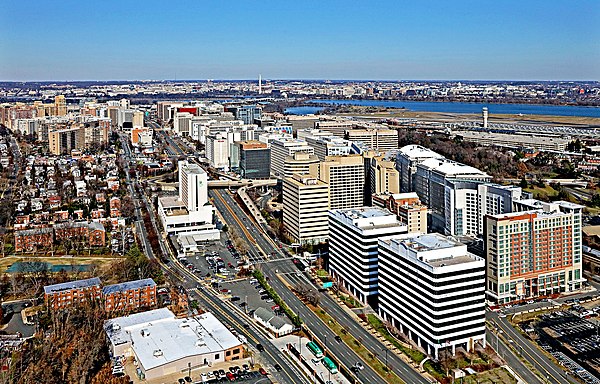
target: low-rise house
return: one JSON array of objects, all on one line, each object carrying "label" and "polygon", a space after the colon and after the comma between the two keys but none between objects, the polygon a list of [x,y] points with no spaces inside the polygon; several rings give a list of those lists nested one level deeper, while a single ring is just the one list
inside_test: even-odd
[{"label": "low-rise house", "polygon": [[262,307],[258,307],[255,311],[253,316],[255,320],[261,324],[270,331],[277,337],[280,337],[292,333],[294,329],[293,325],[287,322],[282,318],[275,316],[274,313]]}]

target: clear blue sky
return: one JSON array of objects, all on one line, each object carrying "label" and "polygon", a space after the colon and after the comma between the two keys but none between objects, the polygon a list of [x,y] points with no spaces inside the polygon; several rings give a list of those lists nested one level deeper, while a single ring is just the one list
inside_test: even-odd
[{"label": "clear blue sky", "polygon": [[101,0],[51,1],[0,0],[0,80],[243,79],[255,78],[260,74],[269,79],[431,79],[600,80],[600,0],[404,1],[327,1],[249,1],[218,0],[206,1]]}]

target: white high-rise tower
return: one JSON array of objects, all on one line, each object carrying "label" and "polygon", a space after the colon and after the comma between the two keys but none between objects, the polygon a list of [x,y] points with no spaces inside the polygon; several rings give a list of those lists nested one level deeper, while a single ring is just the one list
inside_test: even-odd
[{"label": "white high-rise tower", "polygon": [[262,79],[261,74],[259,74],[258,83],[258,94],[262,94]]},{"label": "white high-rise tower", "polygon": [[483,123],[483,127],[486,128],[488,127],[488,109],[487,107],[483,107],[482,110]]}]

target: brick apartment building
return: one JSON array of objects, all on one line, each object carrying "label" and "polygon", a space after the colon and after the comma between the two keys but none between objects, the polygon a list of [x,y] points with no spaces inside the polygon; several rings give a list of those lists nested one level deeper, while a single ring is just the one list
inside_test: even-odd
[{"label": "brick apartment building", "polygon": [[51,248],[54,242],[60,243],[66,240],[74,242],[83,242],[86,246],[93,247],[101,247],[106,245],[106,234],[104,226],[100,223],[96,222],[67,222],[56,224],[52,227],[38,228],[15,231],[15,251],[20,252],[32,252],[38,250],[47,249]]},{"label": "brick apartment building", "polygon": [[141,308],[153,307],[157,302],[157,288],[156,284],[151,278],[105,286],[102,290],[106,311],[114,311],[131,310]]},{"label": "brick apartment building", "polygon": [[53,229],[48,227],[36,228],[24,230],[19,230],[15,231],[15,251],[20,252],[33,252],[41,249],[45,249],[52,245],[53,241]]},{"label": "brick apartment building", "polygon": [[44,287],[45,301],[48,306],[53,309],[60,309],[74,306],[85,302],[90,299],[95,300],[100,300],[101,296],[101,282],[99,278],[96,277],[88,279],[68,282],[46,286]]}]

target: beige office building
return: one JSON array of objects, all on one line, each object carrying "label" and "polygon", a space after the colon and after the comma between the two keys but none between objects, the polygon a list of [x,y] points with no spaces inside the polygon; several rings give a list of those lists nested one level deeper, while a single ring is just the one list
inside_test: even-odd
[{"label": "beige office building", "polygon": [[357,208],[363,206],[363,202],[365,178],[365,170],[362,156],[358,155],[349,155],[347,156],[328,156],[324,162],[321,162],[319,174],[319,179],[328,184],[330,188],[330,209],[336,209]]},{"label": "beige office building", "polygon": [[283,173],[284,177],[290,177],[294,174],[308,174],[312,175],[316,177],[319,175],[319,166],[320,162],[318,157],[316,155],[303,152],[295,152],[294,154],[285,158],[284,165],[284,169]]},{"label": "beige office building", "polygon": [[329,232],[328,227],[329,193],[329,186],[312,175],[303,175],[295,174],[291,177],[287,177],[283,179],[283,220],[287,233],[292,237],[294,241],[302,244],[323,242],[327,240]]}]

